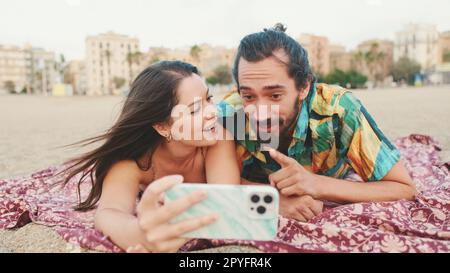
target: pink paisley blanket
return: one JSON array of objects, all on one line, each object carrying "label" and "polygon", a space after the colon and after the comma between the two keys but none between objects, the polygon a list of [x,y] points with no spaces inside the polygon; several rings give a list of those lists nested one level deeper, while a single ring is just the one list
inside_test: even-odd
[{"label": "pink paisley blanket", "polygon": [[[269,242],[222,240],[192,240],[182,247],[183,252],[227,245],[245,245],[255,247],[264,252],[450,252],[450,184],[449,163],[442,164],[438,158],[439,144],[429,136],[412,135],[394,142],[401,152],[406,165],[416,184],[419,194],[414,201],[381,202],[377,203],[360,203],[329,208],[306,224],[280,217],[279,222],[279,231],[276,240]],[[53,184],[62,178],[54,176],[63,166],[58,166],[45,169],[24,177],[0,180],[0,229],[17,229],[31,222],[51,227],[67,241],[79,245],[84,248],[108,252],[122,252],[112,242],[93,227],[93,211],[84,213],[76,212],[71,209],[77,200],[75,183],[69,183],[65,188]],[[88,192],[90,186],[86,184],[82,187],[82,196]],[[359,180],[354,174],[346,179]]]}]

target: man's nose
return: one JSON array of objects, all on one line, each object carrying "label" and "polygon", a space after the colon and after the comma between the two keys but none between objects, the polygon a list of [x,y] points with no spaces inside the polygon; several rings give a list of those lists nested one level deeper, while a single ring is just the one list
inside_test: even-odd
[{"label": "man's nose", "polygon": [[252,112],[252,118],[257,121],[264,121],[271,118],[272,114],[271,113],[271,106],[266,104],[258,104],[260,105],[256,105],[256,109]]}]

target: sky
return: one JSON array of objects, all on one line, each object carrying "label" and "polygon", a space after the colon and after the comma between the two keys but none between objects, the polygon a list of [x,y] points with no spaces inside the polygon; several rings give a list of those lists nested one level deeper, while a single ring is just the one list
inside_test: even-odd
[{"label": "sky", "polygon": [[394,39],[395,32],[401,30],[405,24],[414,22],[435,24],[439,31],[450,30],[450,0],[278,0],[88,0],[0,0],[0,44],[17,45],[21,46],[26,43],[64,54],[67,59],[80,59],[84,57],[85,37],[111,31],[139,38],[142,52],[153,46],[184,47],[204,43],[229,47],[237,47],[241,38],[248,34],[259,31],[281,21],[288,27],[287,33],[296,38],[302,33],[309,33],[327,36],[331,42],[343,45],[351,49],[364,40],[375,38]]}]

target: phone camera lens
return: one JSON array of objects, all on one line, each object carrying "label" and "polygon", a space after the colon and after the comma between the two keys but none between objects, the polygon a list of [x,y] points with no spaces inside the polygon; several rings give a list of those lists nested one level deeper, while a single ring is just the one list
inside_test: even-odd
[{"label": "phone camera lens", "polygon": [[260,199],[261,198],[257,195],[252,195],[251,197],[251,201],[254,203],[258,203]]},{"label": "phone camera lens", "polygon": [[264,214],[266,212],[266,208],[262,206],[258,206],[257,208],[257,212],[260,214]]},{"label": "phone camera lens", "polygon": [[264,198],[264,202],[268,204],[272,203],[273,199],[273,197],[269,195],[266,195]]}]

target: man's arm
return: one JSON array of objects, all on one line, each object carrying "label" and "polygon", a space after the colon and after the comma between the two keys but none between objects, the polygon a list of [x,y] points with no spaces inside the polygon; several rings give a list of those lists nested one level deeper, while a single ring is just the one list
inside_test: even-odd
[{"label": "man's arm", "polygon": [[413,182],[406,169],[401,161],[397,162],[384,178],[379,181],[366,183],[348,181],[319,175],[310,172],[305,169],[295,160],[275,150],[270,150],[271,157],[281,165],[282,169],[275,173],[269,176],[269,180],[274,183],[281,193],[288,196],[295,195],[310,195],[315,199],[331,201],[341,203],[347,203],[377,201],[393,201],[403,199],[412,200],[416,194],[416,190]]},{"label": "man's arm", "polygon": [[323,200],[328,200],[336,202],[350,203],[372,201],[393,201],[401,199],[413,200],[416,194],[416,190],[413,182],[401,161],[398,161],[383,179],[377,182],[367,183],[355,182],[332,178],[324,176],[318,176],[320,187],[317,198]]},{"label": "man's arm", "polygon": [[[310,195],[296,196],[287,196],[280,194],[280,205],[279,207],[281,215],[287,218],[291,218],[303,222],[307,222],[313,218],[321,213],[323,209],[323,201],[313,199]],[[241,177],[241,184],[246,185],[264,185],[264,184],[252,182],[245,179]]]}]

